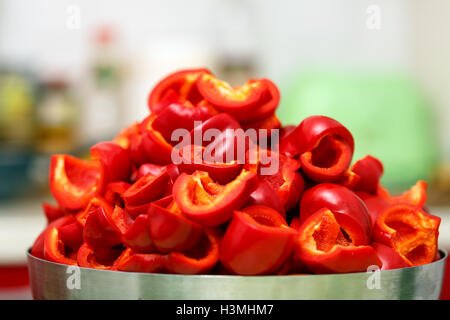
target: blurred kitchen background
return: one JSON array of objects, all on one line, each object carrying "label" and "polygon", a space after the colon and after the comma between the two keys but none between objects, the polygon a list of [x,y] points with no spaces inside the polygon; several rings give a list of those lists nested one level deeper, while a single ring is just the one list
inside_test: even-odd
[{"label": "blurred kitchen background", "polygon": [[384,183],[393,193],[408,188],[419,178],[429,181],[429,208],[442,218],[441,245],[450,248],[450,188],[450,109],[450,2],[445,0],[416,1],[412,0],[322,0],[318,1],[208,0],[127,0],[0,0],[0,298],[30,297],[26,280],[25,252],[46,223],[39,204],[51,198],[48,192],[47,175],[49,155],[55,153],[85,154],[94,142],[111,138],[124,126],[144,117],[148,113],[146,98],[153,84],[164,75],[179,68],[205,66],[230,83],[238,85],[250,77],[269,77],[279,85],[283,97],[277,114],[284,123],[296,124],[308,115],[323,114],[335,117],[354,133],[356,144],[355,160],[369,153],[381,159],[385,165]]}]

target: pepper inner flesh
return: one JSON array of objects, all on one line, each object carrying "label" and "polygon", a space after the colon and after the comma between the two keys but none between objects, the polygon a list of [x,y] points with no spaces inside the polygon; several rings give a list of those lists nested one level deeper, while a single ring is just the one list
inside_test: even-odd
[{"label": "pepper inner flesh", "polygon": [[320,220],[315,224],[312,225],[310,230],[306,233],[310,238],[310,247],[318,251],[328,252],[336,246],[349,246],[353,245],[353,241],[349,235],[344,229],[340,227],[334,215],[331,211],[327,210],[320,216]]},{"label": "pepper inner flesh", "polygon": [[60,181],[64,188],[75,195],[81,195],[86,193],[93,192],[98,188],[98,182],[101,176],[100,163],[97,161],[90,162],[77,159],[78,160],[65,159],[62,157],[58,159],[56,171],[56,179]]},{"label": "pepper inner flesh", "polygon": [[311,164],[316,167],[323,168],[330,168],[338,165],[343,160],[347,161],[347,155],[350,154],[349,146],[345,142],[341,141],[338,137],[331,135],[322,138],[319,143],[311,152]]}]

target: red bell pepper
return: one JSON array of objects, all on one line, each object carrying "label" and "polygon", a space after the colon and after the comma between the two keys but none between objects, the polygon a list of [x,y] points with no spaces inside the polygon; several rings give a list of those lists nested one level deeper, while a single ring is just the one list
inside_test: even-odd
[{"label": "red bell pepper", "polygon": [[261,205],[269,207],[277,211],[286,219],[286,215],[284,207],[281,202],[280,198],[276,192],[270,184],[265,180],[260,180],[257,187],[250,195],[245,206]]},{"label": "red bell pepper", "polygon": [[169,180],[168,172],[165,169],[162,173],[157,176],[150,174],[145,175],[135,182],[123,195],[124,200],[126,207],[143,205],[151,202],[152,201],[156,200],[162,196],[165,190],[165,188]]},{"label": "red bell pepper", "polygon": [[279,271],[292,252],[294,246],[294,242],[296,231],[290,228],[284,219],[278,212],[271,208],[263,206],[251,206],[234,212],[234,216],[227,228],[226,232],[220,243],[220,260],[224,267],[235,274],[248,275],[268,274]]},{"label": "red bell pepper", "polygon": [[126,246],[132,250],[137,253],[152,253],[156,251],[148,228],[148,216],[143,214],[139,215],[131,225],[123,236],[123,242]]},{"label": "red bell pepper", "polygon": [[415,266],[429,263],[433,261],[438,250],[437,242],[438,236],[438,230],[441,219],[426,213],[419,207],[407,204],[399,204],[391,206],[377,217],[373,230],[373,237],[375,241],[391,247],[407,262],[409,266]]},{"label": "red bell pepper", "polygon": [[80,267],[97,269],[104,270],[115,270],[114,263],[119,256],[122,252],[122,250],[113,248],[95,248],[85,243],[79,248],[77,255],[77,262]]},{"label": "red bell pepper", "polygon": [[170,74],[156,84],[156,85],[151,92],[148,98],[148,106],[153,113],[159,113],[169,105],[174,102],[182,103],[188,101],[195,105],[204,99],[198,91],[196,83],[197,78],[204,74],[210,74],[210,71],[206,69],[189,69],[187,70],[183,70]]},{"label": "red bell pepper", "polygon": [[330,182],[338,180],[345,172],[349,166],[351,161],[354,149],[354,142],[353,137],[349,131],[341,124],[335,120],[324,116],[312,116],[305,119],[291,132],[280,141],[280,152],[290,157],[294,157],[300,154],[300,160],[304,173],[311,179],[318,182]]},{"label": "red bell pepper", "polygon": [[207,172],[197,171],[190,175],[183,173],[176,179],[173,189],[173,193],[174,199],[184,215],[193,220],[205,226],[217,226],[229,220],[232,216],[233,210],[237,209],[244,205],[248,199],[249,195],[253,192],[257,185],[258,179],[255,173],[244,170],[231,182],[225,185],[221,185],[214,182],[209,176]]},{"label": "red bell pepper", "polygon": [[198,243],[202,235],[203,229],[200,225],[184,217],[175,202],[171,201],[167,208],[154,203],[150,205],[148,216],[148,228],[150,235],[155,247],[161,252],[180,251],[188,250]]},{"label": "red bell pepper", "polygon": [[54,228],[58,229],[60,227],[71,223],[75,220],[74,216],[70,215],[65,215],[67,216],[63,216],[56,219],[50,223],[48,225],[39,235],[34,242],[30,252],[32,255],[38,258],[44,259],[44,242],[45,236],[47,232],[48,231]]},{"label": "red bell pepper", "polygon": [[388,270],[402,268],[409,267],[405,260],[392,248],[382,244],[374,242],[372,245],[376,252],[378,257],[382,263],[382,267],[381,270]]},{"label": "red bell pepper", "polygon": [[204,274],[212,270],[219,260],[219,242],[222,235],[220,230],[212,228],[206,228],[202,236],[196,246],[185,252],[171,252],[167,255],[167,259],[165,262],[165,268],[169,273],[182,274]]},{"label": "red bell pepper", "polygon": [[148,174],[150,174],[154,176],[158,176],[159,175],[165,170],[166,170],[167,166],[162,166],[149,163],[144,163],[146,164],[142,164],[139,168],[136,175],[136,180],[137,180]]},{"label": "red bell pepper", "polygon": [[47,219],[48,224],[49,224],[55,220],[67,214],[65,212],[60,206],[55,206],[51,204],[44,202],[42,204],[42,208],[45,215]]},{"label": "red bell pepper", "polygon": [[204,98],[221,112],[236,113],[251,112],[257,107],[265,90],[265,86],[263,81],[249,81],[242,86],[233,88],[227,82],[219,80],[213,75],[205,73],[197,79],[197,87],[200,93]]},{"label": "red bell pepper", "polygon": [[354,190],[355,187],[360,179],[360,176],[355,173],[350,169],[349,169],[344,172],[344,174],[334,183],[341,185],[350,189]]},{"label": "red bell pepper", "polygon": [[84,208],[92,197],[102,192],[103,180],[101,165],[99,161],[86,161],[67,155],[54,155],[51,157],[50,170],[50,189],[57,202],[64,208],[71,210],[78,210]]},{"label": "red bell pepper", "polygon": [[49,261],[69,265],[77,265],[76,258],[76,252],[69,247],[64,244],[59,235],[59,228],[74,222],[76,217],[72,216],[65,216],[53,222],[45,231],[43,238],[43,246],[44,258]]},{"label": "red bell pepper", "polygon": [[164,272],[167,257],[165,255],[157,254],[142,254],[134,253],[130,248],[124,250],[120,257],[116,260],[114,264],[114,268],[120,271],[152,273]]},{"label": "red bell pepper", "polygon": [[[112,218],[112,212],[105,211],[101,206],[94,211],[90,213],[87,217],[84,229],[84,239],[86,243],[94,247],[103,247],[110,248],[118,245],[122,243],[122,231],[115,222]],[[117,206],[118,210],[123,210]]]},{"label": "red bell pepper", "polygon": [[100,161],[102,169],[103,181],[104,186],[111,182],[118,181],[127,181],[129,177],[131,170],[131,163],[128,151],[123,148],[117,144],[112,142],[99,142],[90,149],[91,154],[91,158]]},{"label": "red bell pepper", "polygon": [[83,227],[78,220],[75,219],[75,221],[69,224],[66,224],[58,228],[59,236],[59,237],[64,244],[74,250],[78,250],[78,248],[82,245],[83,241]]},{"label": "red bell pepper", "polygon": [[221,184],[226,184],[235,178],[239,173],[241,171],[242,165],[235,160],[227,163],[221,162],[211,162],[204,159],[203,154],[205,147],[194,145],[190,145],[182,148],[180,151],[181,162],[178,166],[179,170],[188,174],[192,174],[195,170],[208,172],[212,180],[216,181]]},{"label": "red bell pepper", "polygon": [[370,243],[371,235],[371,224],[369,214],[367,208],[362,200],[352,191],[340,185],[329,183],[322,183],[306,191],[302,197],[300,204],[300,220],[302,224],[312,215],[319,210],[325,208],[329,209],[335,216],[338,222],[356,246],[365,245]]},{"label": "red bell pepper", "polygon": [[383,198],[379,196],[360,191],[356,192],[356,193],[364,202],[368,210],[372,226],[374,225],[377,218],[380,214],[388,208],[391,204]]},{"label": "red bell pepper", "polygon": [[306,264],[308,269],[316,273],[336,273],[359,272],[366,271],[369,266],[375,265],[381,267],[382,265],[373,247],[366,245],[357,245],[354,240],[345,233],[334,214],[330,210],[323,208],[308,217],[302,224],[298,233],[295,251],[298,258]]},{"label": "red bell pepper", "polygon": [[402,194],[398,196],[391,196],[389,192],[381,185],[379,185],[377,190],[377,194],[385,199],[392,204],[409,204],[417,206],[423,208],[425,205],[427,198],[427,184],[425,181],[419,180],[416,184]]},{"label": "red bell pepper", "polygon": [[369,155],[359,160],[352,166],[351,171],[360,177],[352,190],[363,191],[373,194],[376,194],[378,187],[379,181],[383,173],[383,166],[380,160]]},{"label": "red bell pepper", "polygon": [[178,129],[184,129],[190,132],[194,127],[195,121],[205,121],[213,116],[213,112],[206,107],[203,106],[197,107],[186,105],[176,104],[172,104],[160,112],[152,124],[152,128],[160,133],[169,143],[174,144],[172,140],[172,133]]},{"label": "red bell pepper", "polygon": [[138,123],[133,123],[133,124],[127,127],[121,131],[119,133],[113,140],[113,142],[117,144],[123,148],[127,150],[129,150],[131,144],[131,140],[140,133],[140,127]]},{"label": "red bell pepper", "polygon": [[97,196],[93,198],[92,198],[84,210],[79,212],[76,216],[77,219],[84,228],[86,221],[86,220],[89,215],[93,212],[100,208],[104,209],[107,212],[112,214],[113,210],[114,210],[114,206],[103,198],[104,197]]},{"label": "red bell pepper", "polygon": [[281,128],[281,122],[275,114],[272,115],[264,119],[246,124],[243,124],[243,129],[245,130],[252,129],[257,130],[257,131],[261,129],[263,130],[267,130],[267,137],[271,137],[274,131],[271,130],[277,130]]},{"label": "red bell pepper", "polygon": [[[268,159],[270,162],[268,166],[277,165],[271,162],[274,160],[278,162],[278,169],[276,173],[267,175],[263,175],[261,168],[267,165],[260,161],[259,171],[260,173],[260,179],[268,182],[276,192],[280,200],[286,211],[291,209],[296,206],[305,187],[305,183],[303,177],[298,171],[300,167],[300,162],[282,155],[275,152],[267,151]],[[259,152],[260,157],[263,155]]]},{"label": "red bell pepper", "polygon": [[104,199],[111,204],[119,206],[123,208],[124,204],[123,196],[126,191],[131,186],[129,183],[121,181],[117,181],[108,184],[104,195]]}]

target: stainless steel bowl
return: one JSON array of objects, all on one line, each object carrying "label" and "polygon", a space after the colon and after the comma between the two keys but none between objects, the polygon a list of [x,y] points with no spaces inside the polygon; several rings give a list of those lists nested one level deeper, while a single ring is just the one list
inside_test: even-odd
[{"label": "stainless steel bowl", "polygon": [[28,263],[33,295],[35,299],[190,299],[194,300],[227,299],[334,299],[438,299],[440,295],[448,252],[441,250],[441,260],[422,266],[392,270],[345,274],[276,276],[239,276],[150,274],[99,270],[69,266],[41,260],[28,253]]}]

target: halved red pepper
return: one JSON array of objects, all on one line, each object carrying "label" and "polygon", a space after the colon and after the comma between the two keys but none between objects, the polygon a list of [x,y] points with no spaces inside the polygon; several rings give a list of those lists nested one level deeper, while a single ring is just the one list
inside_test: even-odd
[{"label": "halved red pepper", "polygon": [[224,162],[211,162],[204,159],[203,154],[205,147],[194,145],[190,145],[182,148],[180,151],[181,162],[178,166],[179,170],[188,174],[192,174],[196,170],[208,172],[211,178],[221,184],[226,184],[235,178],[239,173],[241,171],[242,165],[235,160],[226,163]]},{"label": "halved red pepper", "polygon": [[280,152],[285,155],[292,157],[300,155],[300,160],[303,172],[311,179],[318,182],[329,182],[338,180],[345,172],[349,166],[351,161],[354,149],[354,142],[353,137],[349,131],[341,124],[336,120],[323,116],[312,116],[305,119],[291,132],[284,137],[280,142]]},{"label": "halved red pepper", "polygon": [[325,208],[329,209],[335,216],[338,222],[346,233],[352,238],[353,243],[357,246],[369,244],[371,237],[371,222],[367,208],[362,200],[352,191],[345,187],[336,184],[328,183],[322,183],[308,190],[304,193],[300,202],[300,220],[302,224],[308,218],[319,210]]},{"label": "halved red pepper", "polygon": [[148,219],[148,229],[154,245],[160,252],[181,251],[188,250],[198,243],[202,235],[203,229],[200,225],[184,217],[175,202],[171,201],[167,208],[154,203],[152,203],[149,208]]},{"label": "halved red pepper", "polygon": [[149,273],[156,273],[165,271],[165,266],[167,257],[165,255],[157,254],[142,254],[134,253],[131,249],[127,248],[123,252],[120,257],[116,260],[114,264],[114,268],[120,271],[136,272]]},{"label": "halved red pepper", "polygon": [[144,214],[140,214],[129,227],[123,236],[123,242],[127,247],[132,249],[135,253],[152,253],[156,251],[153,241],[152,241],[148,226],[148,216]]},{"label": "halved red pepper", "polygon": [[76,251],[72,250],[71,248],[66,246],[60,238],[59,233],[59,228],[63,226],[75,222],[75,216],[66,216],[57,220],[50,226],[46,230],[43,237],[44,243],[44,258],[49,261],[69,265],[77,265],[76,258]]},{"label": "halved red pepper", "polygon": [[336,273],[359,272],[366,271],[369,266],[375,265],[381,267],[382,263],[379,259],[373,247],[366,245],[357,245],[352,237],[343,231],[343,227],[339,223],[334,214],[330,210],[323,208],[308,217],[302,224],[298,233],[296,246],[295,250],[297,257],[307,265],[308,269],[316,273]]},{"label": "halved red pepper", "polygon": [[266,88],[262,81],[247,81],[244,85],[233,88],[227,82],[217,79],[214,75],[205,73],[197,79],[197,86],[199,91],[204,98],[221,112],[236,113],[250,112],[255,109],[258,105]]},{"label": "halved red pepper", "polygon": [[123,195],[124,200],[126,207],[131,206],[137,206],[146,204],[156,200],[163,195],[166,186],[169,180],[168,172],[165,169],[162,173],[157,176],[152,175],[150,173],[142,177],[133,184]]},{"label": "halved red pepper", "polygon": [[124,206],[124,203],[123,196],[126,191],[131,186],[129,183],[121,181],[117,181],[108,184],[104,195],[104,199],[108,202],[114,205],[116,205],[122,207]]},{"label": "halved red pepper", "polygon": [[249,196],[257,186],[258,179],[255,173],[244,170],[232,181],[225,185],[221,185],[216,183],[212,180],[207,172],[197,171],[190,175],[183,173],[176,179],[173,189],[173,193],[174,199],[184,215],[193,220],[205,226],[217,226],[229,220],[232,216],[232,212],[245,204]]},{"label": "halved red pepper", "polygon": [[203,99],[197,88],[196,82],[198,77],[204,74],[210,74],[209,70],[203,68],[201,69],[193,69],[183,70],[170,74],[157,83],[151,92],[148,98],[148,106],[153,113],[159,113],[165,108],[173,102],[183,102],[188,101],[195,105]]},{"label": "halved red pepper", "polygon": [[57,202],[64,208],[71,210],[78,210],[84,208],[88,203],[92,197],[102,192],[103,182],[103,176],[100,161],[87,161],[79,159],[69,155],[52,155],[50,165],[50,189]]},{"label": "halved red pepper", "polygon": [[422,180],[417,180],[416,184],[402,194],[397,196],[391,196],[389,192],[381,185],[379,185],[377,190],[377,194],[385,199],[392,204],[399,204],[404,203],[414,205],[423,208],[425,205],[427,198],[427,183]]},{"label": "halved red pepper", "polygon": [[438,248],[437,244],[438,236],[438,230],[441,219],[426,213],[419,207],[407,204],[399,204],[391,206],[378,216],[373,229],[373,236],[374,240],[391,247],[407,262],[409,266],[416,266],[426,264],[434,261]]},{"label": "halved red pepper", "polygon": [[202,236],[196,246],[184,252],[171,252],[167,255],[167,259],[165,262],[165,268],[169,273],[182,274],[204,274],[212,270],[219,260],[219,242],[222,235],[220,229],[210,228],[206,228]]},{"label": "halved red pepper", "polygon": [[234,216],[226,230],[225,234],[220,243],[220,260],[223,266],[228,270],[236,274],[245,275],[269,274],[279,271],[292,252],[294,246],[294,242],[296,231],[288,226],[285,220],[278,212],[271,208],[264,206],[251,206],[245,208],[240,211],[235,211]]},{"label": "halved red pepper", "polygon": [[95,248],[85,243],[79,248],[77,255],[77,262],[80,267],[90,268],[104,270],[115,270],[114,264],[115,260],[119,257],[122,252],[122,250],[114,248]]},{"label": "halved red pepper", "polygon": [[360,177],[352,189],[358,191],[364,191],[372,194],[376,194],[378,187],[379,181],[383,173],[383,166],[380,160],[372,156],[368,155],[363,158],[359,160],[352,166],[351,171]]},{"label": "halved red pepper", "polygon": [[378,257],[382,263],[382,267],[381,270],[388,270],[402,268],[409,267],[405,260],[392,248],[382,244],[374,242],[372,245],[376,252]]}]

